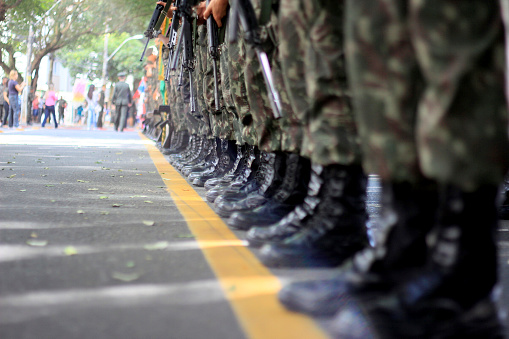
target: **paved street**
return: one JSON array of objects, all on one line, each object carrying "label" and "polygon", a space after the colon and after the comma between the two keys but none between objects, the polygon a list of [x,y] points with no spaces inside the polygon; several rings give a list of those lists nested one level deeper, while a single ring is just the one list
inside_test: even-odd
[{"label": "paved street", "polygon": [[[134,131],[116,133],[110,130],[91,131],[65,127],[57,129],[48,128],[2,129],[0,135],[0,339],[110,339],[115,338],[138,339],[239,339],[244,338],[267,339],[300,339],[327,338],[328,320],[310,318],[285,311],[277,302],[275,295],[282,284],[290,280],[334,276],[334,270],[267,270],[257,261],[256,252],[249,249],[242,240],[244,232],[231,232],[204,200],[205,190],[192,188],[174,171],[151,141]],[[502,282],[509,290],[509,222],[502,222],[499,230]],[[376,213],[377,181],[371,178],[370,212]],[[501,300],[501,305],[509,305],[509,296],[506,291]]]}]

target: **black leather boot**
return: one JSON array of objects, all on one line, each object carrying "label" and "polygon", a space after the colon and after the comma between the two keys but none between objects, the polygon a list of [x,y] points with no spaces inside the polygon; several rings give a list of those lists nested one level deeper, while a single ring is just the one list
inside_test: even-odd
[{"label": "black leather boot", "polygon": [[278,296],[280,301],[289,309],[308,314],[323,316],[333,316],[345,301],[350,292],[356,292],[377,293],[381,291],[386,291],[396,284],[403,272],[423,266],[426,261],[427,253],[426,236],[436,223],[436,217],[438,202],[438,192],[436,186],[432,183],[421,184],[417,187],[408,183],[394,184],[382,184],[382,209],[379,219],[378,239],[374,248],[368,247],[358,253],[340,268],[336,277],[328,280],[302,281],[289,284],[280,291]]},{"label": "black leather boot", "polygon": [[[333,330],[338,337],[348,334],[348,338],[356,338],[350,334],[369,330],[368,337],[387,338],[503,338],[503,331],[495,304],[491,299],[492,290],[497,282],[497,252],[495,238],[497,223],[497,186],[483,186],[474,192],[465,192],[457,187],[447,186],[441,192],[437,226],[428,236],[429,252],[425,266],[399,275],[399,281],[389,292],[367,295],[363,293],[352,293],[348,304],[340,310],[334,322]],[[362,321],[364,329],[359,328]]]},{"label": "black leather boot", "polygon": [[203,140],[204,139],[197,135],[192,139],[191,147],[187,154],[184,155],[181,159],[175,160],[172,164],[172,166],[179,170],[181,170],[183,166],[184,166],[191,163],[196,160],[199,156],[202,150],[203,144]]},{"label": "black leather boot", "polygon": [[193,134],[194,135],[190,135],[189,140],[187,146],[184,150],[177,154],[173,154],[169,156],[169,160],[170,164],[175,165],[177,165],[188,160],[189,158],[193,156],[197,146],[198,142],[198,136]]},{"label": "black leather boot", "polygon": [[509,178],[506,177],[503,187],[503,197],[502,202],[499,208],[499,218],[502,220],[509,220]]},{"label": "black leather boot", "polygon": [[170,138],[171,138],[171,141],[169,147],[163,148],[161,152],[165,155],[173,154],[169,152],[172,152],[181,144],[183,135],[182,136],[182,132],[173,132]]},{"label": "black leather boot", "polygon": [[303,202],[306,196],[307,186],[309,182],[311,164],[309,160],[296,154],[288,154],[286,161],[285,172],[281,186],[279,187],[269,201],[261,206],[250,211],[242,211],[234,212],[227,221],[228,226],[241,230],[247,230],[254,226],[267,226],[276,223],[292,211],[295,207]]},{"label": "black leather boot", "polygon": [[[233,165],[229,171],[225,173],[222,177],[220,176],[210,179],[206,181],[204,187],[207,191],[211,189],[219,184],[227,184],[231,182],[238,173],[237,170],[241,162],[243,155],[243,147],[239,145],[236,145],[235,158],[233,162]],[[234,143],[235,142],[231,141],[231,145],[229,141],[229,148],[231,147],[232,151],[235,147]]]},{"label": "black leather boot", "polygon": [[320,193],[320,201],[316,208],[315,212],[306,222],[301,231],[279,243],[264,245],[260,252],[261,262],[270,267],[331,267],[340,265],[343,261],[351,257],[366,246],[368,242],[365,226],[367,215],[365,207],[366,185],[367,179],[360,166],[354,165],[349,166],[335,165],[325,166],[322,175],[324,188]]},{"label": "black leather boot", "polygon": [[207,163],[202,167],[195,170],[191,172],[187,178],[191,183],[197,178],[212,173],[216,168],[219,165],[221,153],[220,141],[217,137],[212,143],[212,152]]},{"label": "black leather boot", "polygon": [[190,172],[190,170],[194,168],[196,166],[203,163],[210,152],[210,140],[209,140],[204,137],[201,137],[201,142],[198,148],[197,152],[193,158],[181,165],[179,169],[184,176],[187,176]]},{"label": "black leather boot", "polygon": [[239,191],[240,193],[228,195],[227,193],[215,200],[216,213],[223,217],[229,217],[234,211],[251,210],[262,205],[267,202],[281,184],[284,173],[284,166],[285,158],[284,154],[280,152],[272,153],[268,153],[262,152],[260,156],[260,165],[254,179],[260,184],[256,190],[244,193]]},{"label": "black leather boot", "polygon": [[189,141],[190,137],[188,132],[186,131],[181,131],[177,133],[177,141],[178,142],[172,143],[174,147],[172,147],[162,154],[169,155],[178,154],[186,149],[188,146]]},{"label": "black leather boot", "polygon": [[243,148],[242,157],[236,170],[234,177],[231,181],[227,183],[223,183],[219,184],[212,188],[206,193],[206,197],[207,201],[213,203],[217,197],[223,194],[227,191],[233,192],[234,191],[238,192],[245,184],[248,180],[250,176],[253,171],[253,166],[257,166],[257,163],[254,163],[256,156],[255,157],[254,147],[250,145],[244,145]]},{"label": "black leather boot", "polygon": [[236,158],[236,148],[235,141],[227,140],[221,140],[221,152],[219,158],[220,160],[218,164],[212,172],[203,175],[193,180],[192,184],[199,187],[204,187],[206,181],[213,178],[221,178],[232,169]]},{"label": "black leather boot", "polygon": [[182,167],[181,171],[182,171],[183,176],[188,177],[191,172],[197,172],[202,171],[210,167],[216,151],[215,148],[216,143],[215,139],[204,139],[204,145],[201,153],[198,159],[197,159],[192,163],[190,163]]}]

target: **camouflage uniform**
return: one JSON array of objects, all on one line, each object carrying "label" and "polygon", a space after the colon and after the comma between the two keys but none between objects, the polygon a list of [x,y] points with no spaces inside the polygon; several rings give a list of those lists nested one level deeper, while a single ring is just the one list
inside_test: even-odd
[{"label": "camouflage uniform", "polygon": [[204,136],[208,138],[212,138],[212,131],[210,125],[210,121],[208,105],[206,99],[208,95],[209,89],[205,88],[203,85],[205,81],[205,72],[206,62],[204,52],[206,51],[207,41],[207,37],[206,26],[198,26],[197,32],[195,53],[196,67],[194,73],[195,83],[195,87],[197,98],[197,103],[199,114],[197,114],[201,122],[198,132],[199,135]]},{"label": "camouflage uniform", "polygon": [[379,173],[384,180],[418,182],[423,174],[442,183],[452,184],[469,191],[485,184],[500,184],[507,169],[509,156],[507,149],[507,111],[504,96],[504,47],[499,5],[497,0],[472,0],[466,1],[444,0],[348,0],[347,5],[347,51],[349,76],[355,95],[355,104],[360,133],[362,137],[365,167],[368,171]]},{"label": "camouflage uniform", "polygon": [[[273,113],[270,104],[267,87],[266,87],[260,65],[255,51],[251,46],[247,46],[246,51],[246,61],[244,66],[244,70],[247,94],[251,110],[251,115],[244,120],[244,124],[251,126],[256,132],[257,139],[256,144],[262,151],[271,152],[281,149],[281,135],[278,121],[273,118]],[[263,45],[263,49],[267,54],[270,61],[272,57],[275,51],[275,43],[264,33],[265,37]],[[259,0],[251,0],[256,13],[259,8]],[[271,28],[264,27],[262,31],[266,32]]]},{"label": "camouflage uniform", "polygon": [[[280,32],[282,40],[291,37],[299,37],[282,45],[283,66],[286,84],[291,84],[289,87],[294,107],[304,126],[304,135],[301,154],[316,164],[325,165],[337,164],[346,165],[360,163],[360,147],[347,83],[343,49],[343,21],[344,1],[333,2],[322,0],[299,1],[281,0],[280,21],[282,25]],[[308,100],[302,99],[303,85],[296,83],[304,80]]]},{"label": "camouflage uniform", "polygon": [[278,48],[281,67],[281,77],[284,83],[293,114],[291,116],[285,111],[280,123],[283,130],[282,141],[282,146],[283,150],[300,152],[303,139],[304,124],[309,106],[309,99],[307,98],[305,76],[306,72],[304,59],[305,55],[306,24],[302,19],[305,15],[300,1],[280,0],[278,23],[279,26],[277,30],[279,44]]},{"label": "camouflage uniform", "polygon": [[[257,141],[256,132],[251,124],[252,120],[252,110],[247,95],[247,91],[244,70],[246,63],[246,47],[241,30],[239,30],[239,35],[236,43],[229,43],[228,27],[230,23],[228,20],[226,30],[225,42],[221,47],[221,65],[223,69],[227,67],[227,73],[222,71],[222,77],[227,75],[228,78],[225,84],[229,84],[229,89],[235,109],[235,119],[231,120],[234,126],[235,130],[236,139],[241,138],[243,142],[257,146]],[[227,108],[232,106],[226,102]]]}]

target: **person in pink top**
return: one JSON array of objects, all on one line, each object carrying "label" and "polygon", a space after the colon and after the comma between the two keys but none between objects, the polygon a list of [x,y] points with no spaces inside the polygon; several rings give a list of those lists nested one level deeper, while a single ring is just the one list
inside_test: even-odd
[{"label": "person in pink top", "polygon": [[41,127],[45,127],[45,124],[51,112],[52,116],[55,126],[55,128],[58,128],[58,123],[55,114],[55,104],[57,100],[57,98],[56,93],[55,93],[53,84],[50,84],[48,90],[45,94],[44,99],[45,97],[45,109],[44,116]]}]

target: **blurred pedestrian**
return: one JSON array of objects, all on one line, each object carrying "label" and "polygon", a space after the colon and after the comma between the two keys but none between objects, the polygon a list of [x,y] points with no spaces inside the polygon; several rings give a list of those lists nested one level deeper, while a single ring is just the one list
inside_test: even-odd
[{"label": "blurred pedestrian", "polygon": [[118,74],[119,82],[116,83],[114,93],[112,100],[116,113],[114,127],[116,132],[120,127],[120,132],[122,132],[126,126],[127,117],[128,109],[132,104],[132,98],[130,89],[129,84],[125,83],[126,73],[122,72]]},{"label": "blurred pedestrian", "polygon": [[2,79],[2,83],[0,85],[0,125],[3,120],[4,114],[4,107],[7,101],[5,97],[4,96],[4,90],[8,88],[7,82],[8,84],[8,79],[9,78],[5,77]]},{"label": "blurred pedestrian", "polygon": [[36,120],[39,114],[39,98],[38,94],[35,94],[35,97],[33,101],[32,102],[32,115],[34,120]]},{"label": "blurred pedestrian", "polygon": [[8,96],[7,101],[9,105],[9,111],[8,115],[9,123],[9,128],[15,127],[19,127],[19,115],[20,111],[19,98],[19,92],[21,92],[25,86],[25,83],[18,84],[17,80],[18,78],[18,72],[12,69],[9,75],[8,90]]},{"label": "blurred pedestrian", "polygon": [[98,102],[97,93],[95,93],[95,85],[91,84],[88,91],[87,95],[85,98],[87,102],[87,129],[92,129],[92,127],[96,127],[96,114],[95,110],[97,106]]},{"label": "blurred pedestrian", "polygon": [[64,122],[64,118],[65,110],[67,106],[67,102],[62,97],[57,101],[58,105],[58,121],[59,123],[63,123]]},{"label": "blurred pedestrian", "polygon": [[41,127],[45,127],[46,121],[50,114],[51,114],[53,119],[55,128],[58,128],[58,122],[55,115],[55,106],[57,99],[56,93],[55,93],[53,84],[50,84],[48,90],[45,94],[44,99],[45,97],[45,115],[44,115]]}]

